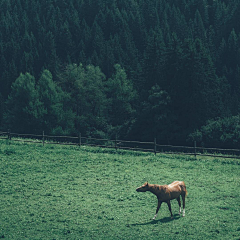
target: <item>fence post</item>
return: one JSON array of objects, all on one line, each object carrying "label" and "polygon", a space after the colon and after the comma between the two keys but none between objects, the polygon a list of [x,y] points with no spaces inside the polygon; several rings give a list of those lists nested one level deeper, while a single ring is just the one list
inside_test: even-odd
[{"label": "fence post", "polygon": [[116,133],[115,140],[115,148],[117,151],[117,135]]},{"label": "fence post", "polygon": [[11,132],[9,128],[8,131],[8,140],[11,140]]},{"label": "fence post", "polygon": [[79,147],[81,147],[81,133],[79,133]]},{"label": "fence post", "polygon": [[42,143],[44,147],[45,136],[44,138],[44,132],[43,130]]},{"label": "fence post", "polygon": [[156,156],[156,149],[157,151],[156,146],[156,138],[154,138],[154,152]]},{"label": "fence post", "polygon": [[194,141],[194,155],[196,159],[196,141]]}]

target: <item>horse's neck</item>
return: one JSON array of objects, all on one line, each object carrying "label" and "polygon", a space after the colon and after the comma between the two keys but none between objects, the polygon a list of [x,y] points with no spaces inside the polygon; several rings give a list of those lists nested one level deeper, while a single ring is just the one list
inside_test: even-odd
[{"label": "horse's neck", "polygon": [[161,189],[162,186],[153,184],[149,184],[149,191],[157,196],[159,196]]}]

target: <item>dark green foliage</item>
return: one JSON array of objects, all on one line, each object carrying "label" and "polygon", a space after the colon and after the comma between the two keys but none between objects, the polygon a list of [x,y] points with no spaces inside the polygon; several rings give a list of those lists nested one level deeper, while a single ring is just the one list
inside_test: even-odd
[{"label": "dark green foliage", "polygon": [[4,100],[0,92],[0,126],[1,126],[3,118],[4,106]]},{"label": "dark green foliage", "polygon": [[99,67],[95,67],[91,65],[85,67],[81,64],[69,64],[60,78],[60,85],[65,91],[65,93],[69,96],[68,100],[64,104],[67,108],[72,110],[75,114],[75,128],[77,132],[80,132],[85,135],[91,135],[95,133],[95,131],[102,131],[107,132],[107,125],[106,121],[107,113],[107,102],[104,85],[105,81],[105,76],[102,72]]},{"label": "dark green foliage", "polygon": [[24,74],[21,73],[20,75],[12,85],[12,90],[6,102],[5,124],[7,128],[11,128],[11,130],[20,132],[21,133],[28,133],[35,132],[41,127],[38,120],[42,118],[46,111],[43,104],[40,100],[39,93],[36,88],[36,84],[35,79],[32,75],[28,73]]},{"label": "dark green foliage", "polygon": [[214,147],[229,148],[233,147],[238,148],[239,148],[240,138],[240,116],[239,115],[220,119],[207,121],[207,124],[203,126],[192,134],[189,137],[195,140],[201,144]]},{"label": "dark green foliage", "polygon": [[108,104],[108,113],[109,121],[113,127],[113,131],[120,136],[124,133],[120,133],[127,124],[129,127],[134,119],[135,114],[134,103],[137,98],[137,94],[132,85],[131,81],[127,77],[126,73],[119,64],[114,65],[115,71],[112,77],[106,83],[106,91]]},{"label": "dark green foliage", "polygon": [[[142,130],[142,133],[149,139],[147,140],[152,140],[152,136],[157,137],[158,141],[158,142],[163,141],[163,142],[169,140],[169,136],[168,134],[171,127],[170,124],[172,123],[171,118],[172,117],[171,112],[171,108],[170,103],[171,105],[171,99],[169,95],[166,91],[161,89],[157,84],[150,89],[148,99],[142,105],[141,119],[139,117],[139,121],[141,125],[137,127]],[[145,126],[149,126],[151,128],[145,128]],[[151,129],[151,131],[148,130]]]},{"label": "dark green foliage", "polygon": [[45,111],[43,116],[39,123],[44,131],[48,134],[48,133],[69,134],[74,132],[73,113],[70,109],[65,108],[64,103],[67,99],[67,98],[61,88],[57,86],[55,82],[53,82],[52,75],[48,70],[44,70],[41,75],[37,85],[37,89],[39,94],[39,98],[43,105]]},{"label": "dark green foliage", "polygon": [[34,77],[30,73],[21,74],[12,85],[12,90],[6,102],[6,110],[4,116],[4,125],[5,129],[10,129],[15,132],[26,133],[40,133],[44,130],[46,134],[55,133],[57,128],[59,134],[68,133],[73,133],[73,119],[71,109],[64,109],[64,105],[63,105],[67,98],[59,87],[53,82],[51,73],[47,70],[43,70],[42,74],[37,84]]},{"label": "dark green foliage", "polygon": [[[95,135],[116,134],[119,130],[119,136],[152,140],[155,136],[170,143],[184,143],[187,136],[196,129],[200,129],[210,119],[223,118],[238,115],[240,107],[240,5],[239,1],[186,0],[178,1],[171,0],[91,1],[81,0],[44,1],[2,0],[0,4],[0,92],[1,96],[0,119],[0,128],[4,130],[8,127],[17,131],[44,131],[57,133],[76,134],[80,131],[84,134]],[[170,100],[165,107],[155,107],[151,101],[153,92],[157,89],[166,93]],[[27,83],[31,85],[23,91],[17,88]],[[153,116],[161,116],[163,111],[167,112],[165,120]],[[118,86],[125,82],[126,87],[119,91]],[[18,117],[22,110],[26,113]],[[79,66],[73,71],[75,65]],[[18,83],[14,82],[18,78]],[[21,101],[26,98],[26,102]],[[52,95],[48,96],[49,91]]]}]

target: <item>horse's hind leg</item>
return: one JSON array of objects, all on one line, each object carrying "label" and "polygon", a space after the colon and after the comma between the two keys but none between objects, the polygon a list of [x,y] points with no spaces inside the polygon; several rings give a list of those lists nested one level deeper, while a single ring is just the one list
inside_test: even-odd
[{"label": "horse's hind leg", "polygon": [[182,189],[182,193],[181,194],[183,202],[183,218],[185,215],[185,197],[187,196],[187,192],[185,184],[181,187]]},{"label": "horse's hind leg", "polygon": [[167,200],[168,207],[171,214],[171,218],[173,218],[173,214],[172,213],[170,199],[168,202]]},{"label": "horse's hind leg", "polygon": [[183,204],[183,218],[185,215],[185,192],[182,196]]},{"label": "horse's hind leg", "polygon": [[181,204],[180,195],[177,199],[179,206],[179,216],[181,213]]}]

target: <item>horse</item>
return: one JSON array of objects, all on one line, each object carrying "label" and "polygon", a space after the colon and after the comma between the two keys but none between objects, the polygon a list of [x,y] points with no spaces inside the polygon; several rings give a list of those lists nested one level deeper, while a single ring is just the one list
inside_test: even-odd
[{"label": "horse", "polygon": [[185,183],[182,181],[174,181],[174,182],[168,185],[162,185],[150,184],[146,182],[141,186],[136,189],[137,192],[144,192],[149,191],[157,196],[158,201],[158,205],[156,210],[156,214],[154,215],[153,220],[157,219],[156,218],[162,202],[166,202],[168,205],[169,210],[171,214],[171,218],[173,218],[173,214],[172,213],[170,200],[177,199],[179,206],[179,215],[181,215],[181,205],[180,196],[182,197],[183,205],[183,218],[185,215],[185,197],[187,196],[187,192]]}]

